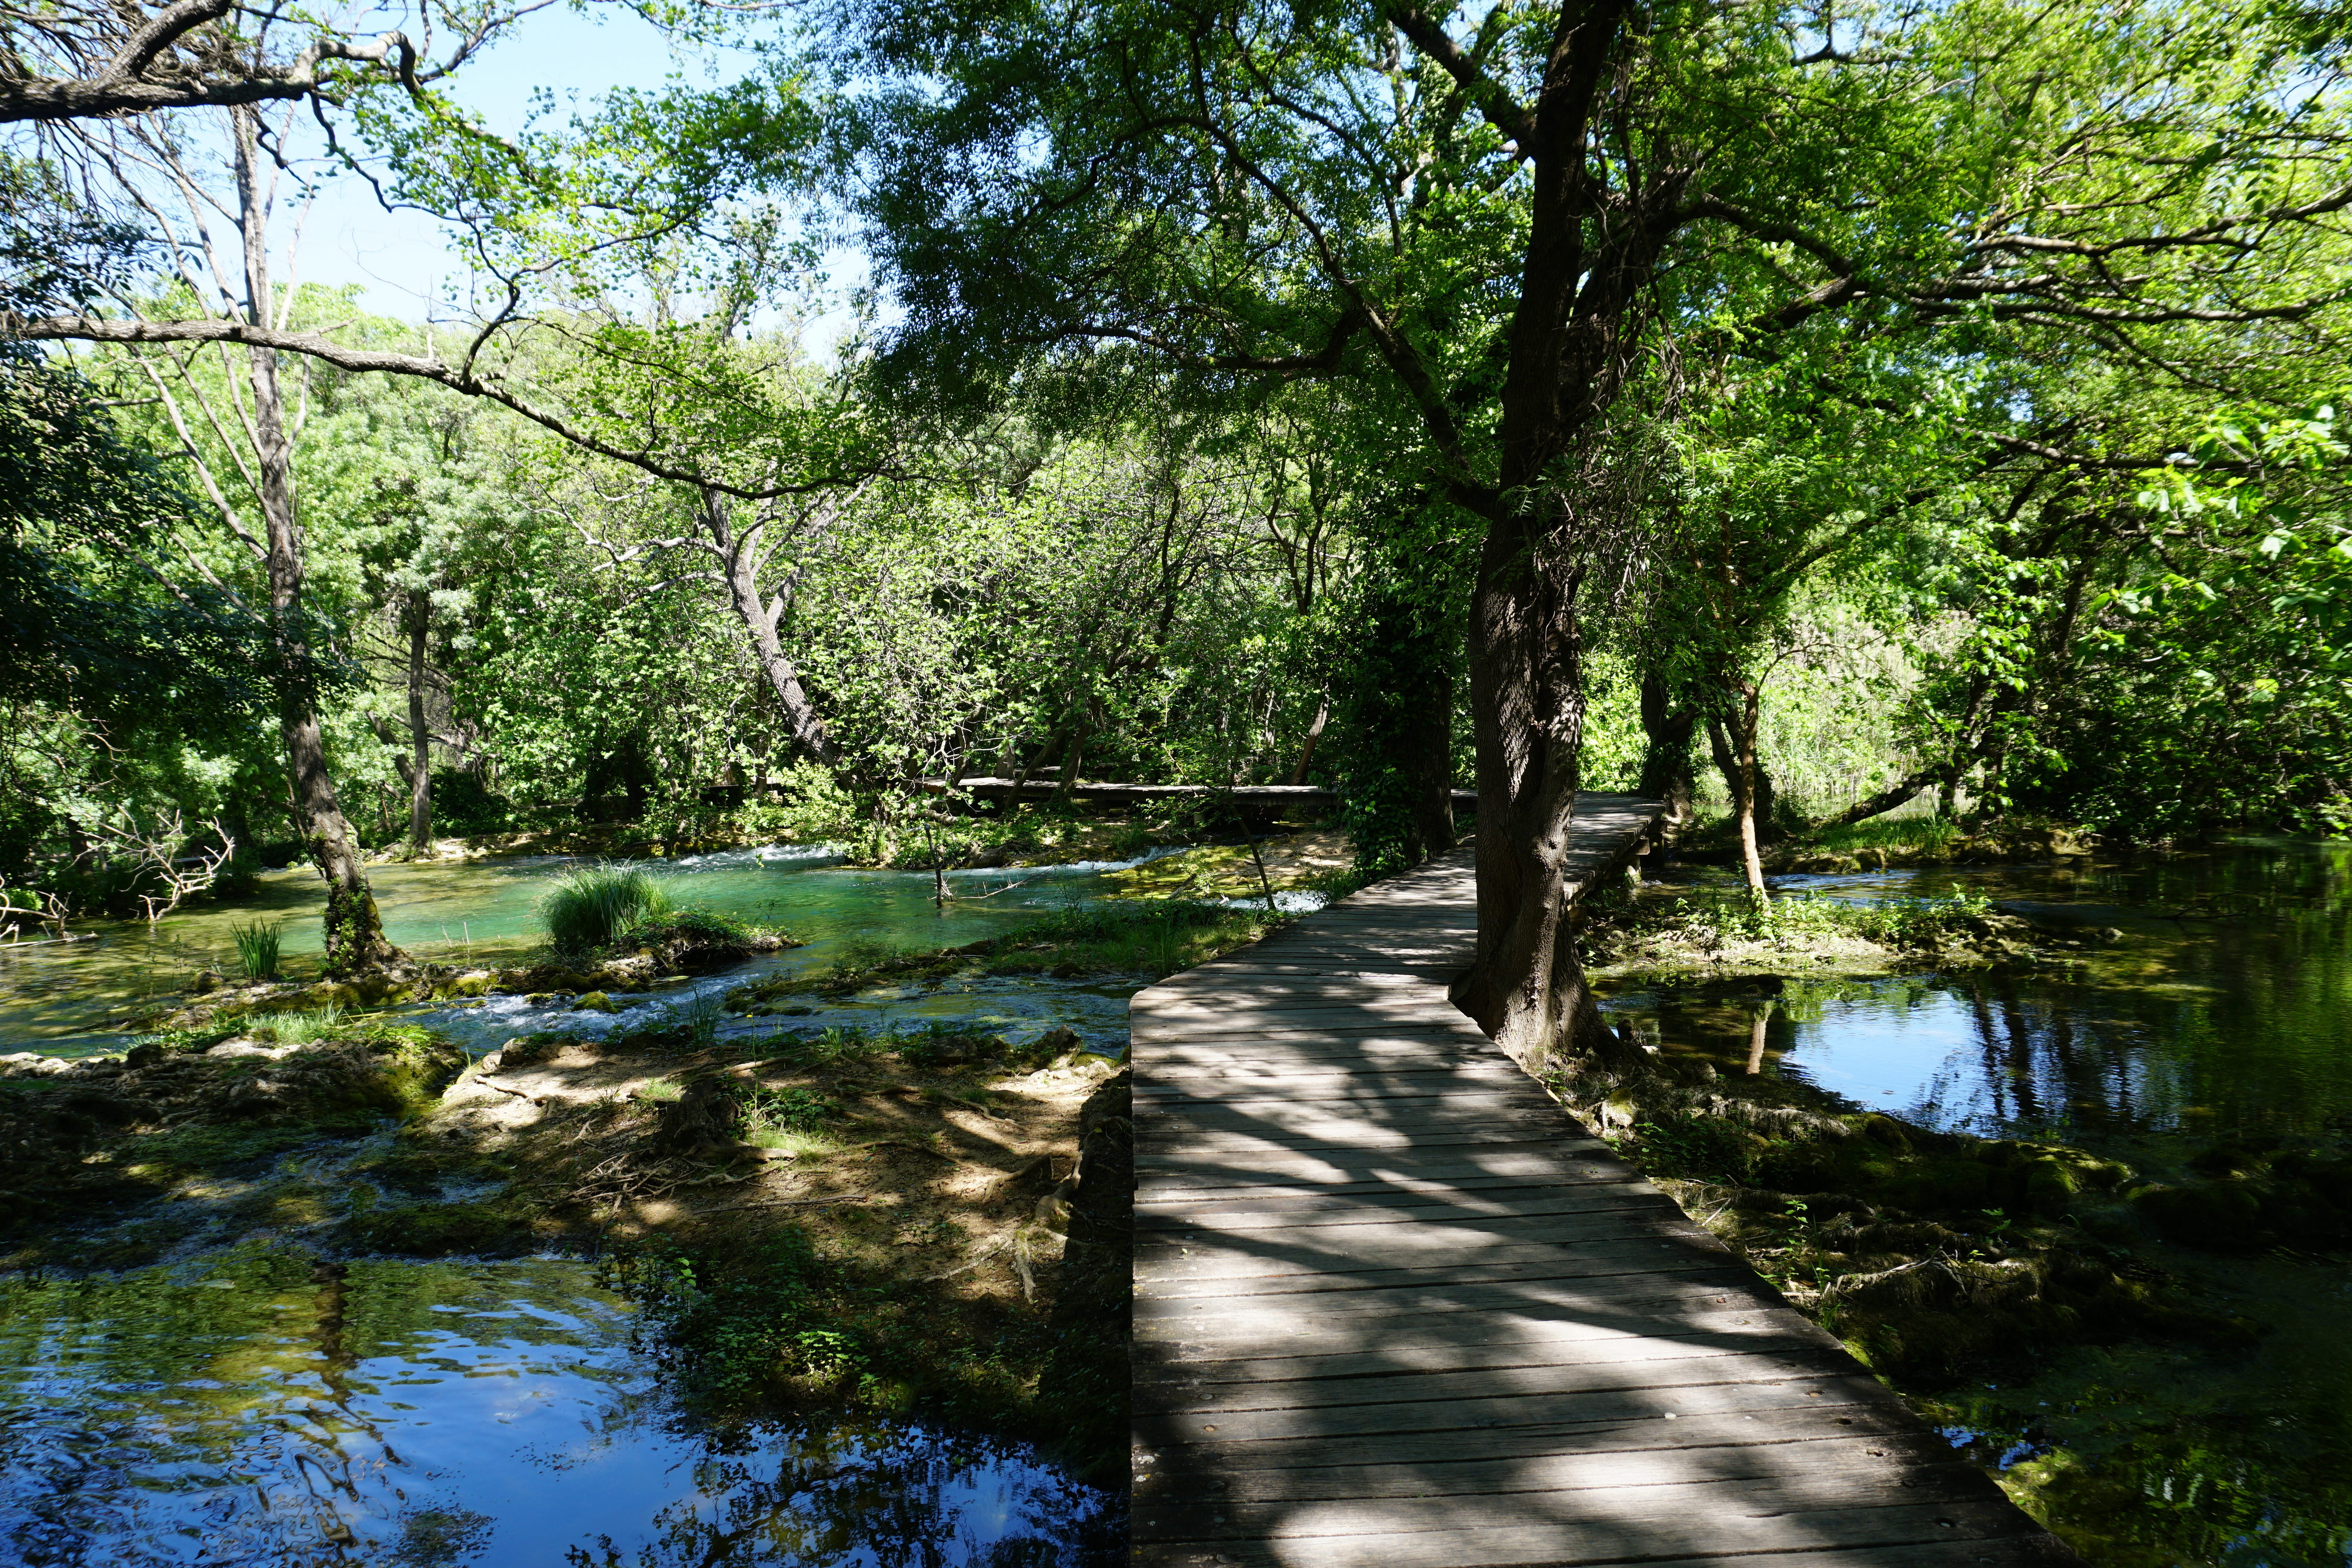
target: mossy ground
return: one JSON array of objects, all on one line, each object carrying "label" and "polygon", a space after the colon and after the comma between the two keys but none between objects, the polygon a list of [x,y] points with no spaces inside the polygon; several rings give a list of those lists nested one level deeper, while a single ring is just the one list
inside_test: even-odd
[{"label": "mossy ground", "polygon": [[[697,1045],[688,1030],[656,1030],[596,1042],[541,1036],[508,1046],[451,1089],[438,1110],[401,1134],[396,1157],[364,1172],[387,1198],[343,1222],[346,1245],[426,1254],[556,1245],[594,1249],[609,1281],[642,1301],[677,1350],[685,1391],[722,1409],[775,1404],[905,1411],[1046,1441],[1071,1429],[1038,1387],[1056,1340],[1049,1329],[1083,1101],[1114,1067],[1051,1036],[1043,1051],[939,1028],[889,1036],[839,1030]],[[440,1201],[394,1199],[430,1183]]]},{"label": "mossy ground", "polygon": [[1939,967],[1980,967],[2033,957],[2050,940],[2029,924],[1994,910],[1984,900],[1957,887],[1947,896],[1889,898],[1862,904],[1784,892],[1759,903],[1744,891],[1656,884],[1596,894],[1580,908],[1578,939],[1584,966],[1596,979],[1619,981],[1696,973],[1806,976],[1871,975],[1933,964]]},{"label": "mossy ground", "polygon": [[2210,1343],[2244,1344],[2258,1326],[2200,1300],[2142,1254],[2146,1188],[2128,1166],[2067,1145],[1929,1131],[1773,1078],[1725,1079],[1705,1063],[1664,1061],[1651,1077],[1627,1081],[1564,1070],[1549,1081],[1561,1101],[1654,1178],[1699,1222],[1728,1242],[1872,1367],[1900,1384],[1930,1388],[2016,1351],[2142,1334],[2187,1335]]}]

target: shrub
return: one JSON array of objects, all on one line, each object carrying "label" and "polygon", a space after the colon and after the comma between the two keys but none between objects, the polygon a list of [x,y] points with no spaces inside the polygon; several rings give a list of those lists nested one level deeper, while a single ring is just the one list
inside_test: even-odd
[{"label": "shrub", "polygon": [[670,900],[655,877],[639,867],[596,866],[578,868],[565,873],[541,900],[538,914],[552,945],[559,952],[583,953],[615,943],[628,929],[658,918],[670,911]]}]

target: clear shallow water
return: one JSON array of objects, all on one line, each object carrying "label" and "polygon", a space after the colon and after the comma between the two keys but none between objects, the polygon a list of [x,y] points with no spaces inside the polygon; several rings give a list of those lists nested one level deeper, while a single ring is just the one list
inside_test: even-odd
[{"label": "clear shallow water", "polygon": [[[2147,1176],[2172,1180],[2188,1156],[2224,1134],[2328,1142],[2352,1135],[2352,845],[2279,841],[2137,862],[1959,868],[1878,875],[1781,878],[1778,890],[1853,900],[1948,894],[1957,883],[2041,925],[2061,952],[2058,962],[1855,982],[1787,977],[1780,990],[1754,980],[1698,980],[1621,991],[1607,1003],[1675,1053],[1703,1055],[1725,1073],[1773,1072],[1931,1124],[1994,1135],[2054,1136],[2126,1161]],[[2035,1511],[2101,1568],[2343,1568],[2352,1554],[2352,1262],[2300,1248],[2236,1258],[2148,1242],[2137,1253],[2166,1274],[2168,1300],[2252,1319],[2266,1331],[2252,1346],[2158,1339],[2024,1352],[2021,1363],[1950,1389],[1908,1390],[1958,1447],[2010,1479]]]},{"label": "clear shallow water", "polygon": [[2139,862],[1953,868],[1873,875],[1778,879],[1777,891],[1854,901],[1947,894],[1958,884],[2034,922],[2054,938],[2089,937],[2053,964],[1856,982],[1789,977],[1777,998],[1749,982],[1696,982],[1618,992],[1606,1005],[1658,1030],[1666,1049],[1704,1053],[1727,1072],[1744,1071],[1755,1044],[1754,1019],[1766,1010],[1761,1068],[1935,1125],[1999,1135],[2048,1134],[2099,1146],[2164,1135],[2253,1132],[2314,1136],[2352,1114],[2352,844],[2282,841]]},{"label": "clear shallow water", "polygon": [[629,1305],[596,1286],[584,1264],[552,1260],[497,1263],[364,1260],[330,1270],[289,1255],[248,1249],[180,1266],[104,1279],[0,1285],[0,1558],[29,1567],[154,1564],[531,1568],[727,1568],[757,1563],[1089,1568],[1117,1561],[1115,1499],[1068,1481],[1019,1448],[901,1425],[751,1423],[716,1432],[693,1427],[660,1391],[657,1362],[634,1343]]},{"label": "clear shallow water", "polygon": [[[666,1007],[698,989],[727,988],[768,973],[826,964],[857,942],[906,950],[959,945],[1005,932],[1055,907],[1106,893],[1105,862],[1013,871],[950,873],[952,897],[943,908],[933,904],[930,873],[847,869],[825,852],[772,847],[642,863],[670,879],[676,899],[784,929],[810,944],[698,984],[665,992],[652,1005]],[[152,931],[142,922],[90,924],[96,942],[0,949],[0,1051],[34,1047],[68,1056],[117,1047],[125,1016],[152,1009],[153,998],[183,988],[198,970],[233,971],[232,925],[259,919],[283,921],[290,975],[316,967],[323,899],[315,873],[300,868],[266,875],[257,897],[237,906],[206,905],[169,917]],[[574,862],[557,857],[533,857],[462,865],[382,865],[370,870],[389,936],[419,958],[456,964],[514,963],[543,940],[533,912],[551,879]],[[879,996],[861,999],[810,1024],[950,1015],[1014,1030],[1067,1022],[1093,1040],[1124,1034],[1124,989],[1113,997],[1063,984],[1004,982],[961,1003]],[[551,1016],[512,998],[494,998],[485,1009],[446,1011],[427,1020],[491,1042],[551,1022]],[[591,1035],[614,1026],[599,1014],[564,1014],[563,1026]]]}]

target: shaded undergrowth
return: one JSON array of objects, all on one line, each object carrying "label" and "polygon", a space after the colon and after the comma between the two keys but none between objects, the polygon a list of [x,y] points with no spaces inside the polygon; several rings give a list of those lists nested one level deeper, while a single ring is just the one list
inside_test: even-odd
[{"label": "shaded undergrowth", "polygon": [[1666,1188],[1693,1218],[1724,1239],[1878,1372],[1932,1386],[1991,1356],[2136,1333],[2187,1335],[2218,1343],[2243,1343],[2259,1332],[2255,1323],[2185,1301],[2178,1281],[2136,1251],[2173,1187],[2143,1180],[2128,1166],[2065,1145],[1937,1132],[1856,1108],[1779,1079],[1719,1079],[1707,1064],[1666,1063],[1640,1080],[1562,1069],[1547,1080],[1562,1102]]}]

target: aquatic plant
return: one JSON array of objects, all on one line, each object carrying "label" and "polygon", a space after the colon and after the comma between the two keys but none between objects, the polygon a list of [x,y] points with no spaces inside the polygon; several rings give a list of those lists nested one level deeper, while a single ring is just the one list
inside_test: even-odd
[{"label": "aquatic plant", "polygon": [[583,953],[613,944],[631,928],[669,913],[671,901],[656,879],[641,867],[588,865],[565,872],[541,900],[537,913],[552,946],[560,952]]},{"label": "aquatic plant", "polygon": [[230,932],[238,957],[239,966],[247,980],[257,982],[277,978],[280,970],[283,928],[282,924],[257,922],[248,924],[232,924]]},{"label": "aquatic plant", "polygon": [[719,993],[712,992],[696,996],[668,1009],[669,1026],[684,1030],[690,1046],[707,1050],[716,1042],[719,1026],[724,1015],[724,998]]}]

